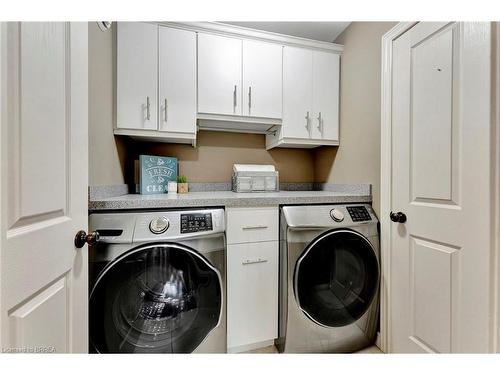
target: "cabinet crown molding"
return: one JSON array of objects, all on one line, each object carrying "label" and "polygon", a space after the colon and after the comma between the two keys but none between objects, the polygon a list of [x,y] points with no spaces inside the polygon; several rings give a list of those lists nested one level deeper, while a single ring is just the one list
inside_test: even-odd
[{"label": "cabinet crown molding", "polygon": [[155,22],[156,24],[198,32],[208,33],[226,36],[257,40],[267,42],[275,43],[288,46],[315,49],[341,54],[343,50],[344,46],[339,44],[286,35],[226,24],[218,22]]}]

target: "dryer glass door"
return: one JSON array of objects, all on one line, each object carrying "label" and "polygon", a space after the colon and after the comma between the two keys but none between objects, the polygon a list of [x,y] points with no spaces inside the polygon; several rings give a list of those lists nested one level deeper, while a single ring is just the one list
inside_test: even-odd
[{"label": "dryer glass door", "polygon": [[[126,253],[109,264],[101,273],[91,293],[90,300],[90,339],[94,350],[103,353],[189,353],[196,349],[212,330],[218,325],[222,309],[222,285],[221,276],[216,268],[201,254],[185,246],[176,244],[156,244],[136,248]],[[223,262],[223,252],[220,252],[220,262]]]},{"label": "dryer glass door", "polygon": [[378,289],[379,277],[379,267],[374,248],[366,238],[353,230],[345,229],[338,229],[324,233],[311,242],[301,255],[296,264],[294,275],[294,286],[295,296],[302,311],[312,320],[318,324],[328,327],[341,327],[355,322],[369,309]]}]

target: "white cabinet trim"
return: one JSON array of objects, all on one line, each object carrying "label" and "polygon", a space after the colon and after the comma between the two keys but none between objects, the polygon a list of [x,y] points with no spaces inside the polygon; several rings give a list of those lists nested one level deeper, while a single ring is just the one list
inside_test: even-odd
[{"label": "white cabinet trim", "polygon": [[258,30],[237,26],[230,25],[218,22],[159,22],[160,25],[179,28],[199,32],[242,38],[274,43],[282,45],[306,48],[327,51],[340,54],[343,50],[343,45],[327,42],[291,36],[270,32]]},{"label": "white cabinet trim", "polygon": [[327,140],[309,139],[297,138],[283,137],[276,141],[272,141],[266,140],[266,150],[272,149],[276,147],[288,147],[293,148],[297,147],[304,148],[313,148],[321,146],[339,146],[339,140]]},{"label": "white cabinet trim", "polygon": [[131,137],[131,138],[145,141],[149,141],[165,143],[177,143],[190,144],[195,148],[196,140],[196,133],[180,132],[171,132],[154,130],[132,129],[122,129],[114,128],[114,135],[121,135]]}]

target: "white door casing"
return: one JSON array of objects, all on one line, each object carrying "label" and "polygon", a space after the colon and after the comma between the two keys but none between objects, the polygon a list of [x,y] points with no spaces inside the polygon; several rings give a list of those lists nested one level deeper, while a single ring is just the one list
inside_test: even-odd
[{"label": "white door casing", "polygon": [[[385,58],[383,87],[382,180],[381,242],[384,261],[383,269],[382,332],[384,350],[392,352],[490,352],[490,305],[491,301],[490,274],[491,231],[490,186],[491,149],[490,142],[490,23],[420,23],[415,25],[398,25],[385,39]],[[407,216],[407,223],[390,223],[387,218],[390,210],[404,212]]]},{"label": "white door casing", "polygon": [[154,130],[158,128],[157,118],[158,64],[158,25],[140,22],[117,22],[117,89],[116,93],[117,117],[117,128]]},{"label": "white door casing", "polygon": [[74,236],[79,229],[87,230],[88,140],[88,23],[49,23],[0,23],[0,48],[1,62],[0,83],[2,99],[0,145],[1,172],[0,257],[0,345],[3,351],[84,352],[88,351],[87,316],[87,247],[78,250],[74,246]]},{"label": "white door casing", "polygon": [[244,40],[243,43],[243,106],[243,115],[247,116],[273,118],[282,118],[282,52],[283,48],[281,45],[248,40]]},{"label": "white door casing", "polygon": [[340,69],[340,55],[336,54],[318,51],[313,51],[313,93],[312,106],[313,110],[312,115],[311,139],[322,139],[334,141],[339,141],[339,91]]},{"label": "white door casing", "polygon": [[170,28],[159,26],[159,33],[159,110],[159,131],[192,133],[196,133],[196,32]]},{"label": "white door casing", "polygon": [[313,67],[312,58],[313,52],[310,50],[285,46],[283,50],[283,119],[282,132],[284,137],[309,139],[311,134],[310,130],[314,122],[312,110],[312,87]]},{"label": "white door casing", "polygon": [[242,90],[242,40],[228,37],[202,33],[198,33],[198,112],[201,113],[231,115],[241,115],[242,100],[241,96]]}]

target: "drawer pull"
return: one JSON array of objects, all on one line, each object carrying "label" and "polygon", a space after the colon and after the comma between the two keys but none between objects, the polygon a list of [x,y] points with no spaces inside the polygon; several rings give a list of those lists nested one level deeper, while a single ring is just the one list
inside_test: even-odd
[{"label": "drawer pull", "polygon": [[267,259],[262,258],[259,258],[255,259],[249,259],[242,261],[242,265],[247,265],[251,264],[264,263],[268,261]]},{"label": "drawer pull", "polygon": [[254,226],[248,226],[242,227],[243,230],[247,230],[262,229],[266,229],[269,227],[266,225],[256,225]]}]

